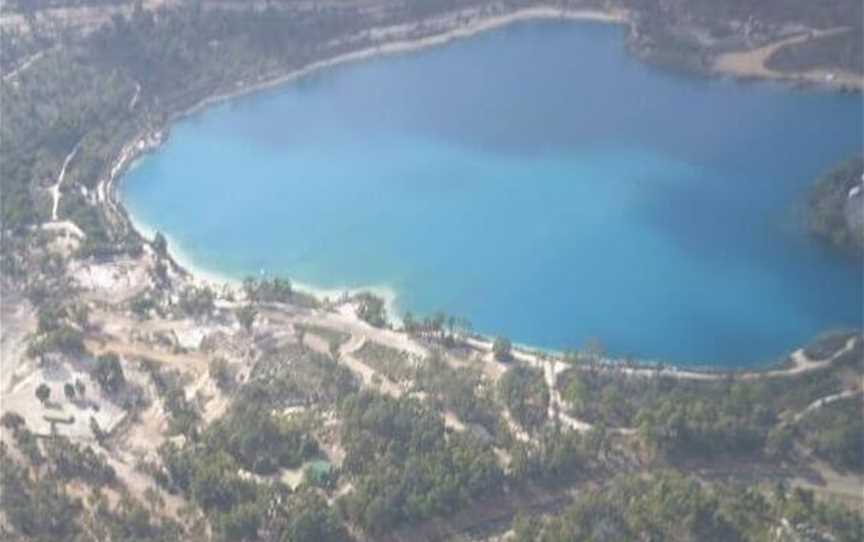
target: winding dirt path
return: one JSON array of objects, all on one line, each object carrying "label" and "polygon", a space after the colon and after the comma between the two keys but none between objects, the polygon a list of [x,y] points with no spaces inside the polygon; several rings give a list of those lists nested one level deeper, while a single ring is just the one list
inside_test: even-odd
[{"label": "winding dirt path", "polygon": [[171,353],[151,348],[143,344],[134,344],[111,338],[102,340],[86,339],[85,344],[86,348],[96,356],[106,353],[112,352],[126,358],[146,358],[181,369],[187,372],[199,375],[207,371],[209,359],[201,353]]},{"label": "winding dirt path", "polygon": [[797,423],[809,414],[826,406],[837,401],[854,397],[860,394],[864,394],[864,389],[853,389],[830,395],[820,398],[814,401],[795,415],[793,421]]},{"label": "winding dirt path", "polygon": [[29,68],[33,64],[40,59],[45,55],[47,51],[43,50],[38,52],[34,54],[29,57],[23,62],[13,70],[8,73],[3,75],[3,81],[6,82],[13,80],[19,74]]}]

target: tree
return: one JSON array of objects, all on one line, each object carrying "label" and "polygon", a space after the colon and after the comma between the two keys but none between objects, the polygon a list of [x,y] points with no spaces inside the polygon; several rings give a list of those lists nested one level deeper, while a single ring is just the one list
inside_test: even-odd
[{"label": "tree", "polygon": [[227,361],[222,357],[216,357],[209,362],[209,377],[214,380],[219,388],[222,389],[226,388],[230,381],[230,373]]},{"label": "tree", "polygon": [[209,315],[215,309],[215,294],[212,289],[206,286],[201,287],[189,286],[182,290],[179,296],[178,305],[183,312],[195,318]]},{"label": "tree", "polygon": [[256,280],[252,276],[244,278],[242,287],[246,298],[248,303],[254,303],[258,301],[257,292],[257,284]]},{"label": "tree", "polygon": [[89,325],[90,308],[87,304],[79,303],[71,306],[68,310],[69,316],[78,327],[83,330],[87,329]]},{"label": "tree", "polygon": [[44,382],[37,387],[35,391],[35,395],[43,405],[49,400],[51,393],[50,388]]},{"label": "tree", "polygon": [[250,303],[237,309],[236,314],[238,321],[248,334],[250,332],[254,324],[255,319],[257,315],[257,311]]},{"label": "tree", "polygon": [[96,368],[93,375],[104,391],[109,393],[113,393],[119,390],[125,383],[125,377],[117,354],[110,352],[100,355],[97,359]]},{"label": "tree", "polygon": [[161,232],[156,232],[152,244],[154,250],[156,254],[163,257],[167,255],[167,240]]},{"label": "tree", "polygon": [[584,350],[586,354],[593,363],[600,362],[606,353],[606,349],[600,340],[595,337],[587,339]]},{"label": "tree", "polygon": [[0,419],[0,425],[1,425],[9,429],[14,433],[15,432],[26,423],[23,417],[15,412],[7,411]]},{"label": "tree", "polygon": [[513,520],[512,527],[517,542],[530,542],[538,540],[542,527],[542,522],[538,517],[534,517],[527,515],[520,511],[516,515]]},{"label": "tree", "polygon": [[155,514],[165,506],[165,501],[161,494],[158,490],[151,486],[144,490],[143,496],[149,505],[152,513]]},{"label": "tree", "polygon": [[307,331],[306,326],[301,323],[294,323],[294,329],[296,337],[297,337],[298,343],[301,347],[305,347],[305,336]]},{"label": "tree", "polygon": [[79,397],[84,397],[86,392],[86,386],[83,381],[79,378],[76,378],[75,382],[74,383],[75,389]]},{"label": "tree", "polygon": [[383,299],[366,292],[358,294],[357,298],[359,303],[356,312],[357,316],[374,327],[385,327],[387,324],[387,314]]},{"label": "tree", "polygon": [[106,436],[105,432],[101,428],[101,427],[95,417],[91,416],[89,422],[90,428],[93,435],[96,440],[100,444],[102,444]]},{"label": "tree", "polygon": [[64,384],[64,393],[67,399],[71,401],[74,400],[75,396],[75,388],[73,384],[68,382]]},{"label": "tree", "polygon": [[512,346],[510,340],[505,337],[499,337],[494,340],[492,349],[495,359],[499,361],[509,361],[512,357]]},{"label": "tree", "polygon": [[528,429],[535,429],[541,426],[547,419],[550,394],[542,370],[531,367],[516,365],[505,373],[498,381],[499,396],[517,421],[524,427]]},{"label": "tree", "polygon": [[415,319],[413,313],[407,310],[403,317],[403,327],[404,331],[410,335],[417,333],[419,329],[419,324]]}]

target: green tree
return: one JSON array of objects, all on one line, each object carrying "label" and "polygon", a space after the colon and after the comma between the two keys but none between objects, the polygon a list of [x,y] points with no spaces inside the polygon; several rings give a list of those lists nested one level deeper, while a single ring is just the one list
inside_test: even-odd
[{"label": "green tree", "polygon": [[236,309],[235,313],[238,321],[246,332],[250,333],[257,315],[257,311],[252,304],[248,304]]},{"label": "green tree", "polygon": [[77,377],[74,383],[75,389],[79,397],[84,397],[86,392],[86,386],[82,380],[78,378]]},{"label": "green tree", "polygon": [[548,414],[550,395],[542,370],[535,368],[518,365],[509,370],[499,379],[498,386],[499,395],[516,420],[523,426],[529,429],[537,428],[545,422]]},{"label": "green tree", "polygon": [[157,255],[164,257],[167,256],[167,241],[164,235],[160,232],[156,232],[152,244],[152,246]]},{"label": "green tree", "polygon": [[305,347],[305,338],[307,331],[306,326],[301,323],[294,323],[294,329],[295,335],[297,338],[298,343],[301,347]]},{"label": "green tree", "polygon": [[94,377],[105,392],[112,393],[118,391],[125,383],[125,378],[119,358],[116,353],[110,352],[99,356],[96,361],[96,367],[94,371]]},{"label": "green tree", "polygon": [[358,305],[356,312],[357,316],[374,327],[385,327],[387,324],[387,312],[384,304],[384,300],[368,292],[365,292],[357,295]]},{"label": "green tree", "polygon": [[206,286],[201,287],[189,286],[180,292],[178,303],[179,307],[184,313],[196,318],[202,317],[211,314],[215,307],[215,295],[212,289]]},{"label": "green tree", "polygon": [[51,394],[51,391],[48,385],[43,383],[37,387],[35,391],[35,395],[44,406],[49,399]]},{"label": "green tree", "polygon": [[24,418],[20,415],[16,413],[11,411],[6,411],[0,419],[0,424],[13,432],[17,432],[20,428],[26,425]]},{"label": "green tree", "polygon": [[512,360],[512,344],[508,338],[500,336],[495,338],[492,348],[493,353],[496,360],[504,362]]},{"label": "green tree", "polygon": [[215,357],[209,363],[209,377],[214,380],[219,388],[222,389],[226,388],[230,383],[231,376],[227,361],[222,357]]}]

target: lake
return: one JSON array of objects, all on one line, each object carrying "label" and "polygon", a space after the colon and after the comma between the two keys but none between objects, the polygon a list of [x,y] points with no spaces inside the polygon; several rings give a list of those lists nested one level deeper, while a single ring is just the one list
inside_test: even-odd
[{"label": "lake", "polygon": [[276,89],[222,103],[173,125],[169,140],[158,151],[141,159],[123,180],[120,197],[142,229],[164,231],[186,265],[236,279],[263,272],[322,288],[384,286],[395,292],[398,309],[423,315],[438,310],[470,318],[475,330],[550,349],[579,347],[595,337],[613,354],[686,365],[754,366],[771,362],[825,330],[862,325],[862,271],[858,265],[809,239],[800,221],[803,202],[814,178],[862,147],[861,97],[777,85],[691,77],[645,65],[626,52],[624,28],[596,23],[534,22],[522,23],[435,48],[330,68]]}]

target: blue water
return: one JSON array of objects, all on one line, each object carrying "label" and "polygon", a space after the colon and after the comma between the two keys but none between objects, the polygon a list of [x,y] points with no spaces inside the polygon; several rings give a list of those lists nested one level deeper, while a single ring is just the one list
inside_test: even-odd
[{"label": "blue water", "polygon": [[168,234],[197,266],[240,279],[261,269],[324,288],[386,284],[398,293],[398,307],[422,314],[440,309],[470,318],[478,331],[507,335],[517,342],[558,349],[580,346],[597,337],[612,353],[689,364],[748,366],[766,363],[832,327],[862,325],[862,270],[854,263],[823,249],[802,231],[798,214],[811,179],[863,146],[861,97],[678,75],[642,64],[624,50],[624,30],[615,26],[543,22],[521,24],[434,49],[336,67],[276,90],[213,107],[176,125],[167,144],[132,170],[124,180],[122,198],[136,219]]}]

